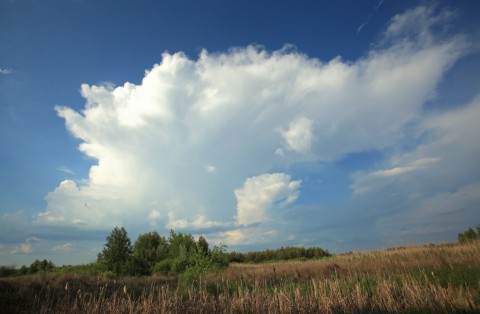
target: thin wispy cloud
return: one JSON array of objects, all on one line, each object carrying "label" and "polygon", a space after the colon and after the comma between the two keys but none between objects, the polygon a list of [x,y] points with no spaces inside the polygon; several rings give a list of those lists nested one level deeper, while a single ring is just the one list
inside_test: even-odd
[{"label": "thin wispy cloud", "polygon": [[13,73],[13,70],[10,68],[0,68],[0,74],[8,75],[9,74]]},{"label": "thin wispy cloud", "polygon": [[74,171],[73,171],[67,167],[63,166],[61,166],[56,169],[62,172],[70,175],[75,175]]},{"label": "thin wispy cloud", "polygon": [[55,246],[52,249],[52,251],[54,251],[68,252],[71,251],[73,249],[74,245],[73,243],[66,243],[61,245]]},{"label": "thin wispy cloud", "polygon": [[385,0],[381,0],[373,7],[373,11],[362,24],[359,25],[356,32],[358,35],[362,30],[362,29],[368,25],[375,14],[377,10],[379,10],[382,5],[384,1]]}]

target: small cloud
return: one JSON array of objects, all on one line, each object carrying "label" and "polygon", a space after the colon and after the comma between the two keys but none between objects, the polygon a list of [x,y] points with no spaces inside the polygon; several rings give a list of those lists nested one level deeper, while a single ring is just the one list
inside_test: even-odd
[{"label": "small cloud", "polygon": [[32,247],[30,243],[25,242],[25,243],[20,244],[20,247],[16,247],[11,250],[10,253],[13,254],[23,253],[24,254],[28,254],[32,252]]},{"label": "small cloud", "polygon": [[269,242],[271,239],[279,236],[278,230],[274,229],[265,229],[259,226],[251,226],[247,228],[229,230],[222,233],[222,237],[227,245],[249,245]]},{"label": "small cloud", "polygon": [[374,15],[375,11],[377,11],[382,5],[384,1],[385,0],[380,0],[377,4],[373,9],[373,11],[367,18],[364,23],[363,23],[357,28],[357,32],[355,33],[359,34],[362,29],[369,24],[370,21]]},{"label": "small cloud", "polygon": [[237,245],[243,243],[246,238],[244,231],[240,230],[231,230],[224,233],[225,235],[226,242],[231,245]]},{"label": "small cloud", "polygon": [[275,152],[275,154],[280,156],[284,156],[284,152],[283,149],[279,148],[277,148]]},{"label": "small cloud", "polygon": [[33,236],[34,237],[30,237],[26,239],[26,242],[30,243],[31,242],[40,242],[41,240],[40,238]]},{"label": "small cloud", "polygon": [[297,199],[301,182],[300,180],[291,181],[291,177],[283,173],[268,173],[248,178],[245,182],[242,188],[239,188],[234,191],[237,201],[237,224],[242,225],[250,225],[256,223],[260,223],[268,219],[268,211],[276,205],[284,206],[294,202]]},{"label": "small cloud", "polygon": [[53,247],[52,250],[53,251],[66,252],[70,251],[73,247],[73,244],[71,243],[65,243],[65,244]]},{"label": "small cloud", "polygon": [[56,169],[67,174],[74,175],[75,173],[70,169],[64,166],[61,166]]},{"label": "small cloud", "polygon": [[384,1],[385,0],[380,0],[374,8],[375,11],[379,9],[382,5]]},{"label": "small cloud", "polygon": [[310,149],[312,144],[313,136],[312,125],[313,127],[313,120],[303,117],[301,117],[291,122],[287,131],[281,130],[280,131],[281,134],[286,143],[287,149],[295,151],[299,153],[303,154],[307,153]]},{"label": "small cloud", "polygon": [[228,227],[233,224],[229,222],[216,221],[210,220],[204,216],[200,215],[192,221],[185,219],[176,219],[172,211],[168,215],[169,219],[166,225],[167,229],[184,230],[182,229],[201,230],[213,228],[219,228]]},{"label": "small cloud", "polygon": [[401,167],[397,167],[390,169],[376,171],[372,173],[372,175],[382,177],[388,177],[397,175],[423,168],[427,167],[439,161],[441,159],[439,158],[423,158],[417,160],[413,162],[408,165]]},{"label": "small cloud", "polygon": [[0,68],[0,74],[4,74],[7,75],[12,73],[14,71],[10,68]]},{"label": "small cloud", "polygon": [[212,174],[216,173],[216,169],[217,169],[215,166],[211,165],[205,165],[204,168],[207,172]]},{"label": "small cloud", "polygon": [[402,175],[408,173],[428,168],[439,162],[442,159],[438,157],[429,157],[425,158],[420,158],[403,165],[395,167],[389,169],[377,170],[372,172],[366,173],[358,173],[355,175],[354,182],[351,186],[355,195],[368,193],[374,190],[378,187],[384,184],[385,180]]},{"label": "small cloud", "polygon": [[148,216],[149,219],[155,221],[161,218],[161,215],[159,211],[155,209],[151,211]]},{"label": "small cloud", "polygon": [[368,22],[364,22],[366,23],[362,23],[357,29],[357,32],[355,33],[359,34],[362,29],[368,24]]}]

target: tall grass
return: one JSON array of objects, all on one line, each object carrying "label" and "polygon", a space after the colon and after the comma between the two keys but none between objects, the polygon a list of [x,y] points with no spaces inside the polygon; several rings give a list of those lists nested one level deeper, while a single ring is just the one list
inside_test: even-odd
[{"label": "tall grass", "polygon": [[[23,283],[24,292],[30,296],[14,309],[19,312],[52,313],[66,312],[71,313],[354,313],[377,312],[400,313],[425,313],[480,312],[480,242],[469,244],[400,248],[372,252],[344,254],[316,261],[257,264],[233,264],[227,270],[209,274],[200,281],[189,282],[158,277],[112,279],[108,278],[65,275],[57,276],[33,277]],[[17,282],[11,283],[17,290],[21,285]],[[4,285],[10,281],[1,280]]]}]

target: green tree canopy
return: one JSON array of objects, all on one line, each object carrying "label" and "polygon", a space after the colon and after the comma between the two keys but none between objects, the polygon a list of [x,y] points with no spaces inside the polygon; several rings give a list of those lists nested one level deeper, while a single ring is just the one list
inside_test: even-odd
[{"label": "green tree canopy", "polygon": [[28,273],[34,274],[40,272],[47,272],[52,270],[56,267],[55,266],[51,261],[47,261],[45,258],[43,261],[36,259],[30,266],[28,269]]},{"label": "green tree canopy", "polygon": [[459,233],[458,235],[458,239],[459,243],[463,243],[472,242],[476,240],[480,239],[480,225],[476,227],[477,231],[476,233],[472,228],[468,228],[467,230],[462,233]]},{"label": "green tree canopy", "polygon": [[209,255],[210,251],[209,249],[209,245],[205,238],[202,236],[200,236],[197,243],[197,248],[200,253],[205,256]]},{"label": "green tree canopy", "polygon": [[192,235],[189,234],[177,233],[173,230],[170,230],[170,235],[168,240],[169,244],[168,256],[171,258],[182,258],[186,256],[184,255],[189,255],[196,247],[196,243]]},{"label": "green tree canopy", "polygon": [[126,230],[122,226],[121,228],[115,227],[109,236],[107,236],[106,241],[107,241],[101,253],[99,253],[97,261],[102,265],[105,270],[110,271],[118,275],[128,273],[128,267],[132,254],[132,247],[130,238],[129,238]]},{"label": "green tree canopy", "polygon": [[135,260],[136,270],[141,274],[146,275],[150,274],[155,264],[166,257],[168,252],[168,244],[166,239],[158,234],[156,231],[140,235],[134,244],[133,249],[133,255]]}]

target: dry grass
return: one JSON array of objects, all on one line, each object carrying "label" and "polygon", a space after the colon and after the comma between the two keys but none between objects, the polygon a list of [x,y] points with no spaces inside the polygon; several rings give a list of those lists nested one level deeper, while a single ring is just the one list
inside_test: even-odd
[{"label": "dry grass", "polygon": [[[400,313],[425,313],[480,312],[480,242],[470,244],[401,248],[372,252],[344,254],[317,261],[274,263],[257,265],[234,264],[224,271],[210,275],[199,284],[188,285],[180,281],[176,284],[164,278],[125,278],[120,280],[106,279],[59,277],[52,276],[48,285],[38,281],[30,299],[16,309],[20,312],[51,313],[244,313],[358,313],[377,312]],[[70,284],[65,288],[66,280]]]},{"label": "dry grass", "polygon": [[389,249],[382,251],[361,252],[336,255],[326,259],[298,262],[291,262],[260,264],[233,264],[227,271],[229,277],[257,277],[265,276],[270,277],[274,276],[287,277],[294,274],[300,277],[315,278],[321,278],[333,274],[347,274],[351,275],[357,273],[382,274],[402,273],[420,269],[448,269],[477,267],[480,260],[480,242],[460,245],[456,244],[435,245]]}]

